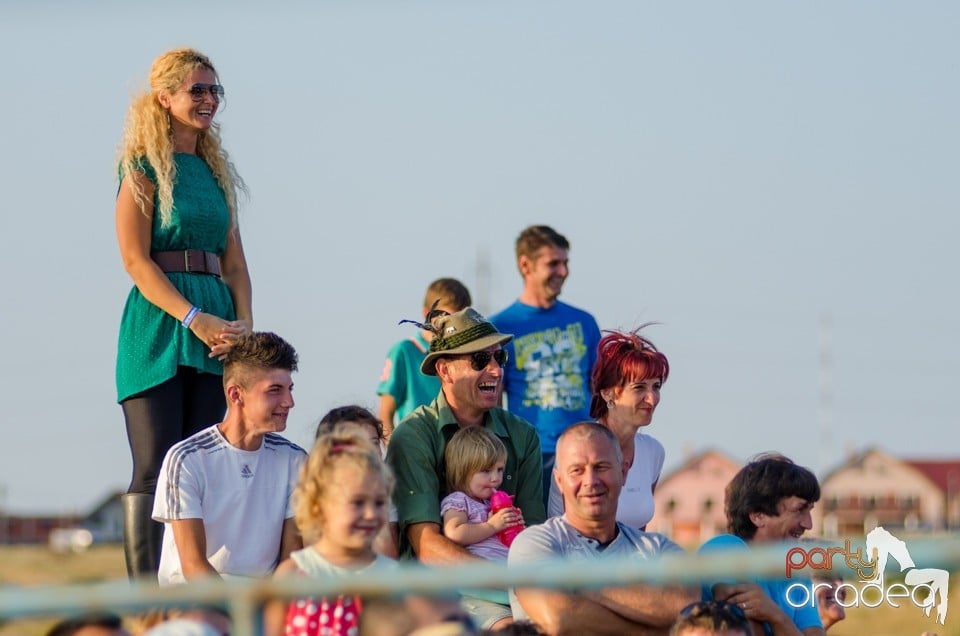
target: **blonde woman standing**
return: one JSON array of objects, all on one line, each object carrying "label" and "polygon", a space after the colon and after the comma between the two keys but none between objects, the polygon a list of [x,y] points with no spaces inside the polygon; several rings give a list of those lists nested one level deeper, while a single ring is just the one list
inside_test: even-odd
[{"label": "blonde woman standing", "polygon": [[116,205],[116,227],[123,264],[134,283],[121,317],[116,373],[118,400],[123,409],[133,462],[133,478],[123,501],[125,554],[129,576],[153,575],[157,569],[162,526],[150,519],[158,473],[167,448],[223,418],[225,407],[221,359],[236,338],[252,330],[252,290],[237,223],[237,198],[244,185],[222,147],[215,117],[225,93],[211,60],[191,48],[165,52],[152,63],[148,90],[135,98],[129,108],[119,155],[119,188]]}]

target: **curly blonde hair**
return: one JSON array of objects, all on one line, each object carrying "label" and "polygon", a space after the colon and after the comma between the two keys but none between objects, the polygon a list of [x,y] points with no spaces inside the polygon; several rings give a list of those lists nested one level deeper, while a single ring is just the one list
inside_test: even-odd
[{"label": "curly blonde hair", "polygon": [[321,528],[324,522],[322,501],[332,483],[333,473],[337,466],[346,463],[362,469],[385,484],[388,496],[392,494],[394,483],[393,473],[380,457],[379,450],[375,448],[359,425],[352,423],[338,424],[331,432],[319,436],[307,459],[301,467],[299,481],[295,491],[295,521],[306,543],[315,541],[321,536]]},{"label": "curly blonde hair", "polygon": [[[134,98],[128,110],[118,157],[120,178],[134,171],[143,172],[144,161],[154,169],[156,181],[156,198],[159,204],[158,212],[162,226],[168,225],[171,220],[173,204],[173,186],[176,176],[173,141],[170,132],[170,114],[161,104],[158,97],[161,92],[174,93],[189,74],[198,69],[205,68],[217,75],[217,71],[208,57],[193,49],[183,48],[166,52],[154,61],[149,76],[149,89]],[[237,229],[238,193],[246,191],[246,186],[221,144],[219,124],[213,123],[208,131],[199,133],[197,155],[206,162],[223,192],[231,215],[231,230]],[[135,199],[141,210],[145,210],[149,203],[142,188],[134,180],[132,184]]]}]

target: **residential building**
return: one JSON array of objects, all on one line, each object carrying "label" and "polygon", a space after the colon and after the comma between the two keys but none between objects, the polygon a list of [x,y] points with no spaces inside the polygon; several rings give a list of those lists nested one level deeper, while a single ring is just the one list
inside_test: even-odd
[{"label": "residential building", "polygon": [[878,525],[890,531],[901,530],[908,532],[931,532],[960,529],[960,460],[937,461],[900,459],[876,448],[869,448],[852,456],[837,468],[826,474],[821,480],[821,500],[814,510],[814,530],[826,537],[863,536]]},{"label": "residential building", "polygon": [[724,489],[740,468],[740,464],[718,450],[709,449],[687,458],[681,466],[661,478],[655,490],[655,515],[646,530],[663,533],[682,546],[696,546],[719,533],[726,532],[727,525],[724,510]]}]

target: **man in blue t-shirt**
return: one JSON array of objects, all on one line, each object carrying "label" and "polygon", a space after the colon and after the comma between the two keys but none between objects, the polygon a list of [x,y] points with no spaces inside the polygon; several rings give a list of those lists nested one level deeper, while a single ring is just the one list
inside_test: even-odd
[{"label": "man in blue t-shirt", "polygon": [[[747,550],[752,545],[796,541],[812,526],[811,509],[820,496],[819,483],[811,471],[778,454],[767,454],[758,457],[742,468],[727,486],[725,493],[725,510],[730,534],[719,535],[705,543],[698,551]],[[823,636],[825,632],[816,607],[807,603],[797,608],[788,597],[790,585],[798,580],[775,579],[743,581],[734,579],[706,582],[703,587],[703,600],[721,600],[739,605],[750,620],[762,626],[765,633],[775,636],[801,633],[805,636]]]},{"label": "man in blue t-shirt", "polygon": [[544,494],[549,493],[549,481],[553,466],[557,439],[571,424],[590,419],[590,377],[597,353],[600,331],[595,319],[589,313],[557,300],[568,275],[569,241],[549,226],[537,225],[523,229],[516,242],[517,264],[524,282],[523,291],[516,302],[490,318],[500,331],[514,334],[514,339],[505,346],[509,353],[504,382],[508,410],[533,424],[539,434],[543,459]]}]

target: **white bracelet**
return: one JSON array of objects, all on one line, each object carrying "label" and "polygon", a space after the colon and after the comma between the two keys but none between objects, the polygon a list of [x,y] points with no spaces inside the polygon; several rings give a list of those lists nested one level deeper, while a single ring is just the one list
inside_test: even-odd
[{"label": "white bracelet", "polygon": [[192,306],[184,318],[181,322],[183,327],[188,328],[197,315],[203,310],[196,306]]}]

